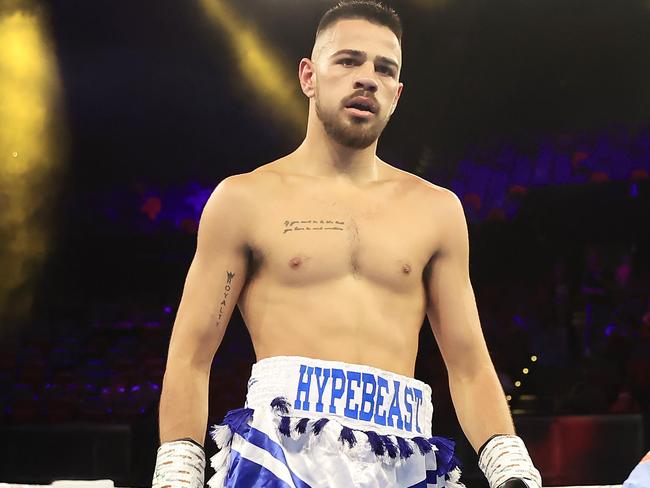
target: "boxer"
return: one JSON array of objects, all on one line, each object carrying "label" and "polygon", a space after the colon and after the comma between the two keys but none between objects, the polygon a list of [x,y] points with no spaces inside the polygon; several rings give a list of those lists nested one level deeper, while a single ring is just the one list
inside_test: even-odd
[{"label": "boxer", "polygon": [[510,413],[484,340],[469,275],[469,247],[466,221],[460,200],[450,191],[390,165],[376,156],[378,139],[395,110],[402,93],[401,21],[395,11],[376,1],[344,1],[332,7],[320,19],[311,56],[300,60],[298,74],[301,88],[310,105],[305,139],[292,153],[247,173],[230,176],[218,185],[205,206],[198,231],[196,253],[189,270],[172,333],[160,404],[160,445],[152,486],[202,487],[206,461],[203,446],[207,422],[209,369],[236,304],[251,335],[257,361],[253,366],[245,406],[230,412],[210,433],[220,450],[210,461],[215,472],[208,483],[211,487],[460,487],[460,470],[451,440],[432,435],[431,387],[413,378],[420,329],[426,315],[445,361],[453,403],[464,433],[479,454],[479,464],[492,488],[541,488],[541,480],[521,439],[515,433]]}]

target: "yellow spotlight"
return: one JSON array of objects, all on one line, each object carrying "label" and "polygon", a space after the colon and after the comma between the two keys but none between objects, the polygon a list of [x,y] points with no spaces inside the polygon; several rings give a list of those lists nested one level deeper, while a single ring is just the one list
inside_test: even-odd
[{"label": "yellow spotlight", "polygon": [[527,368],[523,368],[523,374],[527,374],[529,373],[529,369]]},{"label": "yellow spotlight", "polygon": [[306,128],[307,114],[305,99],[300,95],[297,74],[297,61],[295,68],[266,41],[244,19],[238,12],[222,0],[199,0],[200,4],[211,20],[215,21],[224,32],[239,63],[239,69],[244,80],[251,88],[242,94],[247,96],[252,93],[256,95],[255,104],[266,106],[276,117],[299,134],[303,134]]},{"label": "yellow spotlight", "polygon": [[538,356],[535,355],[531,356],[531,360],[532,362],[536,362],[538,358],[536,357]]},{"label": "yellow spotlight", "polygon": [[515,387],[520,387],[522,383],[520,382],[522,381],[516,381],[515,383]]},{"label": "yellow spotlight", "polygon": [[0,310],[5,320],[0,320],[3,330],[28,316],[33,298],[31,282],[38,273],[47,253],[50,227],[54,224],[48,213],[55,195],[55,171],[62,159],[64,134],[60,111],[61,85],[51,43],[47,38],[40,12],[40,6],[32,0],[15,0],[0,7],[0,193],[2,204],[0,215],[0,268],[2,272],[0,282]]},{"label": "yellow spotlight", "polygon": [[507,401],[511,401],[512,399],[511,395],[507,395],[506,397]]}]

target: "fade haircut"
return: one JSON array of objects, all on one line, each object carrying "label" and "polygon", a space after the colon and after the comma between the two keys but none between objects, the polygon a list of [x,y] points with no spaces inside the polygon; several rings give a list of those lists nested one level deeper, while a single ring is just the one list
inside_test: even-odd
[{"label": "fade haircut", "polygon": [[315,38],[318,38],[319,34],[333,24],[342,19],[363,19],[375,24],[389,28],[396,36],[401,47],[402,29],[401,20],[396,11],[380,2],[375,0],[344,0],[339,2],[324,13],[318,25]]}]

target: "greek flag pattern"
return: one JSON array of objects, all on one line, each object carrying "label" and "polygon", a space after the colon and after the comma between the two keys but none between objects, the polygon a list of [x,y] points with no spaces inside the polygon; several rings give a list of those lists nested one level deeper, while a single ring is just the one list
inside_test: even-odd
[{"label": "greek flag pattern", "polygon": [[465,488],[460,481],[459,461],[454,454],[454,442],[443,437],[404,437],[393,435],[382,435],[373,430],[363,430],[341,424],[338,418],[308,418],[293,414],[291,403],[284,397],[275,397],[267,408],[241,408],[228,412],[222,423],[213,427],[210,434],[220,451],[209,460],[215,473],[208,482],[209,488],[323,488],[344,487],[367,488]]}]

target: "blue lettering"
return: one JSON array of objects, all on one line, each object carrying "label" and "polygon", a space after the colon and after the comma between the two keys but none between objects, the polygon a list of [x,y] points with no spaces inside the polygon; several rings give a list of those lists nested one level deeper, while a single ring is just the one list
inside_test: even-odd
[{"label": "blue lettering", "polygon": [[[375,375],[367,373],[362,373],[362,397],[359,409],[359,420],[370,421],[372,417],[374,408],[374,399],[376,387]],[[367,390],[366,385],[371,385],[371,389],[369,393]],[[365,405],[370,405],[368,412],[365,411]]]},{"label": "blue lettering", "polygon": [[[309,410],[310,406],[309,399],[311,376],[313,371],[313,367],[307,367],[301,364],[299,372],[299,378],[297,390],[296,395],[296,399],[294,403],[294,408],[296,409]],[[300,398],[301,393],[305,396],[301,406]],[[306,381],[304,378],[306,372]]]},{"label": "blue lettering", "polygon": [[[315,367],[314,371],[316,379],[317,386],[318,392],[318,400],[316,404],[316,412],[323,412],[323,406],[322,399],[324,391],[329,379],[330,375],[330,369],[322,369],[319,367]],[[322,374],[323,379],[322,383],[320,380]]]},{"label": "blue lettering", "polygon": [[[332,381],[331,402],[330,400],[329,414],[336,414],[336,407],[333,400],[342,398],[345,390],[345,375],[342,369],[332,368],[331,373]],[[337,386],[337,380],[340,380],[339,386]]]},{"label": "blue lettering", "polygon": [[384,411],[381,415],[379,413],[380,407],[383,407],[384,398],[382,395],[382,387],[386,393],[388,390],[388,383],[386,379],[381,376],[377,376],[377,394],[375,406],[374,422],[379,425],[386,426],[386,415]]},{"label": "blue lettering", "polygon": [[404,390],[405,394],[404,395],[405,399],[404,403],[407,411],[409,415],[408,416],[408,420],[405,419],[404,424],[405,424],[404,428],[408,431],[412,431],[413,409],[412,405],[408,398],[410,397],[413,398],[413,389],[409,387],[405,387]]},{"label": "blue lettering", "polygon": [[395,390],[388,415],[388,425],[392,427],[393,425],[393,417],[397,417],[397,428],[402,430],[403,426],[402,414],[400,409],[399,400],[400,383],[398,380],[394,380]]},{"label": "blue lettering", "polygon": [[347,376],[347,389],[346,402],[344,412],[344,416],[354,419],[358,419],[358,405],[353,409],[350,408],[351,400],[354,399],[354,391],[351,384],[354,380],[360,386],[360,378],[361,376],[359,372],[348,371]]},{"label": "blue lettering", "polygon": [[418,433],[421,433],[422,431],[419,425],[419,408],[420,406],[423,402],[423,395],[421,390],[417,389],[414,388],[414,392],[416,401],[416,411],[415,415],[416,421],[416,429]]}]

